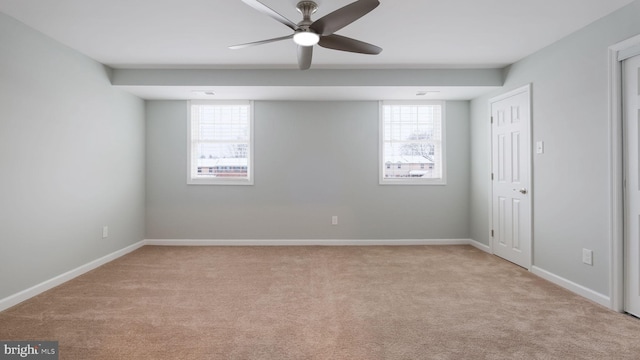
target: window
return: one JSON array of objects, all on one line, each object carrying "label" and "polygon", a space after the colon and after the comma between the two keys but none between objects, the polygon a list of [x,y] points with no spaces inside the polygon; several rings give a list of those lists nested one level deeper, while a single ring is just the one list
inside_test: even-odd
[{"label": "window", "polygon": [[253,185],[253,103],[248,101],[220,102],[195,100],[190,102],[188,128],[189,139],[188,148],[188,184],[249,185]]},{"label": "window", "polygon": [[445,135],[444,102],[402,101],[382,101],[380,108],[380,155],[379,159],[380,179],[380,184],[427,184],[442,185],[446,184],[445,171]]}]

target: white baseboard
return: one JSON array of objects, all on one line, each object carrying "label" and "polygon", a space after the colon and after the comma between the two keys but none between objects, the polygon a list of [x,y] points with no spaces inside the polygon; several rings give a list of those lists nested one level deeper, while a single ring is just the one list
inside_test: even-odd
[{"label": "white baseboard", "polygon": [[575,293],[599,304],[608,308],[610,308],[611,304],[610,297],[597,292],[554,274],[538,267],[532,265],[531,272],[534,274],[544,279]]},{"label": "white baseboard", "polygon": [[95,260],[76,268],[36,285],[0,300],[0,311],[7,309],[52,288],[62,284],[68,281],[129,253],[145,245],[143,240]]},{"label": "white baseboard", "polygon": [[469,245],[472,240],[468,239],[400,239],[396,240],[386,239],[283,239],[239,239],[235,240],[227,239],[145,239],[145,245],[169,246],[401,246],[424,245]]},{"label": "white baseboard", "polygon": [[480,250],[481,250],[490,254],[492,254],[492,250],[491,250],[490,246],[484,244],[472,239],[468,239],[468,244]]}]

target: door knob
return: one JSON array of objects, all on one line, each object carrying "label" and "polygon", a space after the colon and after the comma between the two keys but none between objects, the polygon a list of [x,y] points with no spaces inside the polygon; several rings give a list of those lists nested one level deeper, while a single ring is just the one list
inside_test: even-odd
[{"label": "door knob", "polygon": [[519,189],[521,190],[513,189],[513,191],[517,191],[523,194],[527,194],[527,190],[528,189],[524,188]]}]

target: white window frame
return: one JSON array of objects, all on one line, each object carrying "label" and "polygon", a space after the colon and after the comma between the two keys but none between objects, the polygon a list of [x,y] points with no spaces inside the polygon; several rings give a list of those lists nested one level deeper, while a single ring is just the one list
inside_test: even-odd
[{"label": "white window frame", "polygon": [[[187,122],[187,184],[192,185],[254,185],[254,106],[253,101],[245,100],[216,101],[206,100],[189,100],[187,104],[188,117]],[[194,175],[198,171],[195,167],[193,156],[194,142],[192,138],[192,126],[193,122],[192,115],[192,105],[234,106],[241,105],[249,105],[249,148],[248,157],[247,178],[241,178],[236,177],[230,178],[220,177],[200,178],[195,178]]]},{"label": "white window frame", "polygon": [[[379,106],[379,185],[446,185],[446,105],[446,101],[418,101],[408,100],[406,101],[380,101]],[[385,178],[384,174],[386,165],[384,159],[384,146],[385,140],[384,135],[384,112],[383,107],[389,105],[439,105],[441,108],[441,165],[441,178],[435,178],[408,177],[404,178]]]}]

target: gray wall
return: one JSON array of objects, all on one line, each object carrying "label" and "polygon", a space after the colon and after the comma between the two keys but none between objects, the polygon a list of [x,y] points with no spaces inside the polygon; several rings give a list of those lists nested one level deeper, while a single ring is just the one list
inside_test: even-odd
[{"label": "gray wall", "polygon": [[[545,141],[545,154],[533,157],[534,265],[599,293],[609,295],[609,261],[611,241],[609,234],[609,178],[608,167],[610,155],[608,140],[608,75],[607,50],[609,46],[640,33],[640,0],[600,20],[506,69],[506,82],[503,90],[471,101],[472,156],[471,235],[475,240],[489,244],[488,232],[489,216],[488,210],[490,153],[489,146],[490,125],[488,119],[488,98],[532,82],[533,104],[533,141]],[[594,250],[594,266],[584,265],[581,260],[582,247]]]},{"label": "gray wall", "polygon": [[[111,87],[105,67],[0,13],[0,299],[16,293],[141,240],[144,235],[144,101]],[[103,225],[110,226],[110,237],[101,239]]]},{"label": "gray wall", "polygon": [[[378,184],[378,102],[255,102],[255,186],[207,186],[186,184],[186,146],[187,103],[183,101],[148,101],[147,106],[147,208],[146,237],[150,239],[444,239],[469,237],[469,102],[446,102],[448,186],[382,186]],[[339,226],[331,226],[331,215],[339,215]]]}]

